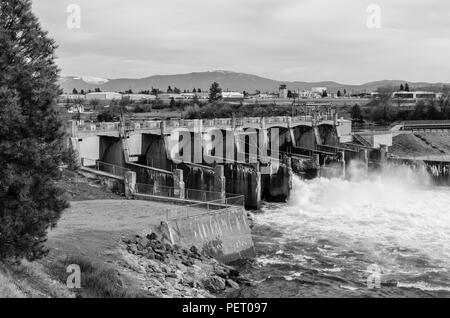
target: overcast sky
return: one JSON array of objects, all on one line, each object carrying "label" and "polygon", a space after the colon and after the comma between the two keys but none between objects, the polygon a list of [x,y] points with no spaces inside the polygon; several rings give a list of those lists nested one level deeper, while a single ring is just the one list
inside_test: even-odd
[{"label": "overcast sky", "polygon": [[[212,70],[227,70],[254,74],[279,80],[317,81],[330,80],[351,84],[384,79],[400,79],[412,81],[450,82],[450,0],[385,0],[381,1],[347,0],[59,0],[33,0],[33,7],[43,26],[58,43],[58,62],[64,75],[91,76],[110,78],[130,77],[137,78],[158,74],[173,74]],[[374,2],[381,7],[381,28],[367,28],[367,7]],[[78,4],[81,9],[81,29],[67,28],[68,4]]]}]

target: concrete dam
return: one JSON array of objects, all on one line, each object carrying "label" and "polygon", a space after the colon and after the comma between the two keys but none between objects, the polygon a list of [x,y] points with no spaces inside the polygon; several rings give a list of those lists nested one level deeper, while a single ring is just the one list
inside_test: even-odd
[{"label": "concrete dam", "polygon": [[[168,212],[168,223],[175,222],[179,228],[170,235],[180,240],[175,242],[207,242],[210,249],[212,242],[219,242],[219,246],[231,246],[224,241],[233,236],[231,229],[225,230],[227,216],[220,222],[212,222],[219,212],[232,213],[234,220],[242,220],[235,213],[245,214],[245,209],[259,209],[262,201],[283,202],[289,198],[294,173],[307,178],[316,176],[326,172],[326,167],[331,163],[341,167],[341,173],[345,176],[346,162],[356,158],[367,166],[372,162],[377,162],[384,156],[382,148],[359,136],[354,136],[351,131],[351,122],[328,113],[311,116],[281,117],[255,117],[241,118],[178,120],[125,121],[110,123],[78,123],[72,120],[68,125],[71,146],[76,150],[82,168],[89,169],[108,178],[115,178],[123,182],[125,195],[130,198],[158,200],[190,206]],[[230,255],[249,255],[250,244],[244,240],[232,244],[241,248],[222,256],[228,260]],[[252,241],[247,223],[238,221],[239,237],[246,237]],[[209,230],[211,236],[208,241],[208,230],[203,228],[201,233],[193,230],[192,226],[186,226],[186,221],[190,224],[201,223],[215,228]],[[206,208],[209,221],[205,222],[205,213],[201,212],[195,222],[196,208]],[[216,233],[227,233],[227,237],[216,238]],[[241,206],[241,212],[236,212],[235,206]],[[224,251],[218,251],[217,255],[222,255]],[[183,237],[182,228],[187,234]],[[175,228],[169,224],[168,229]],[[248,229],[242,233],[243,227]]]}]

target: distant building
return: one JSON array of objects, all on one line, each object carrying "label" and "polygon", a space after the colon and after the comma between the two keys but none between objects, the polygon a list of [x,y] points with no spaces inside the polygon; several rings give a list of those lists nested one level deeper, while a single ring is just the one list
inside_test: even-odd
[{"label": "distant building", "polygon": [[378,92],[371,92],[370,96],[372,99],[376,99],[380,98],[380,93]]},{"label": "distant building", "polygon": [[114,92],[92,92],[94,93],[90,93],[86,94],[86,100],[117,100],[122,99],[122,94]]},{"label": "distant building", "polygon": [[158,94],[157,98],[163,102],[166,103],[170,103],[172,99],[176,101],[184,101],[185,99],[182,94],[176,94],[164,93],[162,94]]},{"label": "distant building", "polygon": [[392,98],[397,99],[412,99],[416,100],[425,99],[438,99],[442,97],[443,95],[442,93],[438,93],[423,91],[415,91],[411,92],[403,91],[399,91],[392,93]]},{"label": "distant building", "polygon": [[67,100],[72,101],[79,100],[83,100],[85,99],[85,95],[79,94],[63,94],[58,97],[58,99],[61,101],[65,101]]},{"label": "distant building", "polygon": [[209,93],[203,92],[200,92],[196,93],[197,98],[200,100],[208,100],[209,98]]},{"label": "distant building", "polygon": [[280,84],[279,91],[279,98],[282,99],[287,99],[288,97],[288,91],[287,86],[286,84],[282,84],[281,86]]},{"label": "distant building", "polygon": [[327,91],[327,87],[313,87],[312,89],[311,87],[311,92],[313,93],[322,94]]},{"label": "distant building", "polygon": [[244,94],[239,92],[222,92],[222,98],[226,101],[242,101],[244,98]]},{"label": "distant building", "polygon": [[185,99],[189,100],[193,100],[197,94],[195,93],[181,93],[180,95]]},{"label": "distant building", "polygon": [[126,100],[135,101],[149,100],[151,101],[156,100],[156,96],[155,95],[141,94],[123,94],[122,97],[122,99]]},{"label": "distant building", "polygon": [[77,104],[79,105],[70,106],[67,110],[68,113],[84,113],[85,111],[85,109],[83,105],[81,104]]}]

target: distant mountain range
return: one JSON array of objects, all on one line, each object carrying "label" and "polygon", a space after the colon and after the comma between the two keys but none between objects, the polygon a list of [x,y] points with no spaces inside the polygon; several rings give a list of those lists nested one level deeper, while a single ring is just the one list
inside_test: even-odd
[{"label": "distant mountain range", "polygon": [[[223,90],[236,91],[245,91],[252,93],[258,90],[262,92],[276,92],[281,84],[286,84],[289,90],[308,90],[314,87],[326,87],[330,93],[345,89],[349,92],[358,93],[375,91],[379,87],[391,86],[398,87],[407,80],[388,80],[376,81],[358,85],[350,85],[342,84],[331,81],[315,82],[290,81],[283,82],[249,74],[226,71],[211,71],[209,72],[195,72],[186,74],[166,75],[156,75],[139,79],[107,79],[92,77],[77,77],[69,76],[60,78],[59,83],[64,92],[69,93],[75,88],[78,90],[84,89],[86,91],[90,89],[100,88],[103,91],[123,91],[131,89],[134,92],[145,90],[150,90],[154,87],[165,91],[169,86],[178,88],[183,91],[196,89],[208,90],[212,82],[218,82]],[[449,85],[445,83],[408,82],[411,88],[427,88],[435,90],[440,88],[444,85]]]}]

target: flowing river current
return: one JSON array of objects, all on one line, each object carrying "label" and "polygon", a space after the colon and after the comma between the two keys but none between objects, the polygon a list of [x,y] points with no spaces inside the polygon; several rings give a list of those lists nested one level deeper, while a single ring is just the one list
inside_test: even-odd
[{"label": "flowing river current", "polygon": [[261,212],[253,214],[254,227],[252,231],[258,256],[255,262],[243,264],[241,269],[258,283],[242,291],[240,297],[357,297],[361,296],[380,297],[450,297],[450,187],[434,187],[425,174],[415,173],[407,168],[396,167],[368,175],[360,172],[357,168],[351,170],[351,176],[345,179],[332,179],[320,178],[308,181],[295,178],[290,200],[285,204],[266,204]]}]

